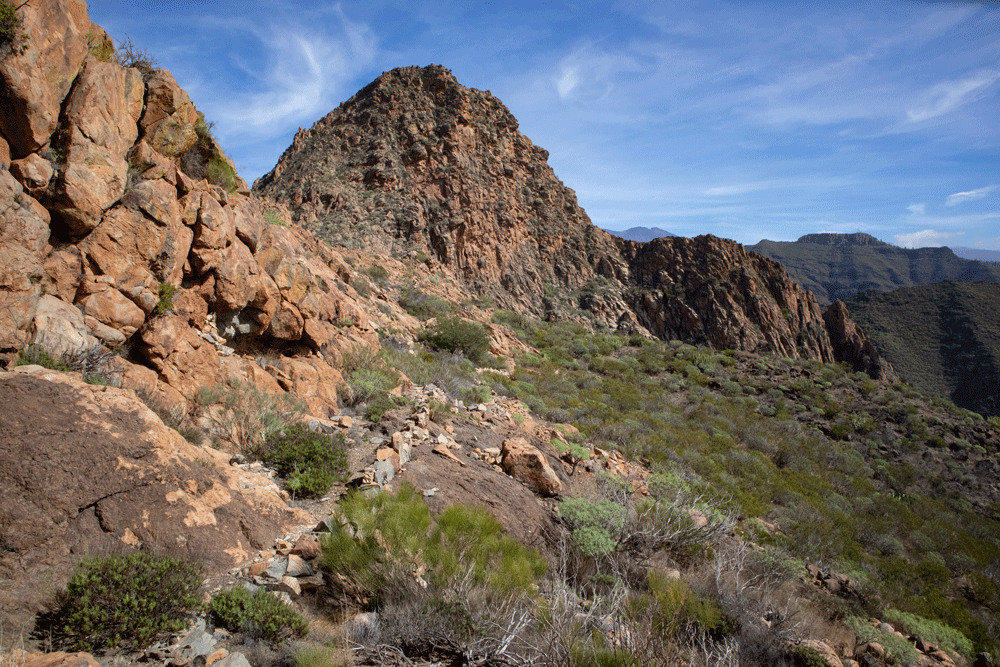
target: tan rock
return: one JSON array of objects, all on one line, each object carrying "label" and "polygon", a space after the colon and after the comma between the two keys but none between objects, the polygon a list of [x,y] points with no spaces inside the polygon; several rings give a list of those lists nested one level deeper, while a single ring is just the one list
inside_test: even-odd
[{"label": "tan rock", "polygon": [[304,321],[302,317],[295,306],[287,302],[282,302],[279,308],[270,321],[268,333],[276,338],[283,340],[300,340],[304,325]]},{"label": "tan rock", "polygon": [[534,491],[543,495],[551,496],[559,494],[562,489],[562,483],[540,450],[521,437],[516,437],[503,441],[501,466],[507,473]]},{"label": "tan rock", "polygon": [[16,349],[23,347],[29,336],[29,330],[41,292],[40,284],[44,278],[41,268],[46,253],[49,233],[49,214],[36,200],[25,193],[23,188],[7,170],[0,170],[0,240],[0,348]]},{"label": "tan rock", "polygon": [[194,231],[194,237],[191,254],[192,267],[199,273],[205,273],[219,266],[222,256],[222,250],[235,239],[235,224],[231,211],[223,207],[212,197],[202,196]]},{"label": "tan rock", "polygon": [[209,655],[205,659],[205,663],[206,667],[208,667],[213,664],[227,657],[229,652],[224,648],[220,648]]},{"label": "tan rock", "polygon": [[817,652],[822,658],[827,667],[844,667],[843,663],[832,647],[825,642],[820,640],[807,639],[800,642],[799,645]]},{"label": "tan rock", "polygon": [[200,387],[217,385],[221,380],[219,356],[215,346],[203,339],[189,325],[185,317],[179,314],[171,315],[167,314],[153,319],[141,332],[141,350],[166,383],[189,399],[195,395]]},{"label": "tan rock", "polygon": [[177,83],[169,71],[161,69],[155,71],[147,83],[146,104],[146,112],[141,121],[142,135],[152,150],[168,158],[176,158],[182,155],[196,143],[198,139],[195,129],[198,119],[198,114],[188,95]]},{"label": "tan rock", "polygon": [[51,354],[60,356],[86,348],[89,344],[88,332],[83,315],[78,308],[50,295],[43,295],[39,299],[34,319],[32,342],[40,345]]},{"label": "tan rock", "polygon": [[164,247],[166,231],[137,210],[123,207],[116,207],[104,215],[101,224],[78,245],[87,263],[102,274],[114,278],[115,284],[123,289],[139,286],[152,292],[157,291],[159,281],[153,274],[150,267],[155,263]]},{"label": "tan rock", "polygon": [[142,110],[143,84],[138,70],[122,68],[116,64],[91,60],[86,61],[67,101],[68,144],[65,149],[65,166],[60,171],[56,186],[57,209],[68,226],[78,234],[89,232],[100,222],[102,213],[120,198],[126,186],[128,166],[125,156],[137,137],[136,123]]},{"label": "tan rock", "polygon": [[338,411],[337,391],[339,387],[345,387],[346,383],[339,371],[333,368],[317,357],[282,357],[277,364],[285,376],[287,385],[286,389],[307,402],[310,414],[321,417],[326,417]]},{"label": "tan rock", "polygon": [[85,314],[90,316],[129,337],[144,323],[146,313],[131,300],[116,289],[111,289],[100,293],[90,295],[80,302]]},{"label": "tan rock", "polygon": [[13,157],[22,158],[47,144],[57,125],[62,105],[87,54],[88,47],[86,35],[92,25],[87,13],[86,3],[82,0],[54,0],[43,3],[22,3],[17,13],[22,18],[22,30],[28,34],[29,49],[0,58],[0,77],[5,83],[6,90],[2,95],[3,112],[0,116],[0,131],[9,141]]},{"label": "tan rock", "polygon": [[127,339],[124,333],[105,324],[90,315],[85,315],[84,319],[87,330],[95,337],[107,345],[112,347],[124,343]]},{"label": "tan rock", "polygon": [[463,466],[467,465],[466,463],[454,455],[447,446],[439,444],[432,448],[433,452],[458,463]]},{"label": "tan rock", "polygon": [[216,283],[215,290],[216,308],[241,311],[258,293],[260,289],[261,271],[249,249],[239,239],[233,239],[231,244],[222,252],[221,260],[215,268]]},{"label": "tan rock", "polygon": [[48,185],[55,172],[50,162],[36,153],[31,153],[24,159],[11,161],[9,167],[11,173],[32,196],[38,198],[45,194]]},{"label": "tan rock", "polygon": [[11,664],[20,667],[100,667],[100,663],[90,654],[85,652],[71,653],[62,652],[42,653],[27,653],[17,648],[11,655]]}]

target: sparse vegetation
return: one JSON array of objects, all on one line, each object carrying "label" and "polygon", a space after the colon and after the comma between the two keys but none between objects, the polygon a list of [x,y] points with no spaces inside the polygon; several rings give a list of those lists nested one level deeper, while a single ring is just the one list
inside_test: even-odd
[{"label": "sparse vegetation", "polygon": [[322,496],[336,483],[345,479],[347,471],[347,461],[343,434],[339,433],[333,437],[310,431],[306,425],[298,423],[287,426],[279,432],[272,433],[264,440],[260,457],[268,464],[274,467],[278,473],[286,478],[285,487],[294,494],[301,496]]},{"label": "sparse vegetation", "polygon": [[10,0],[0,0],[0,59],[14,53],[23,53],[28,47],[29,35],[23,32],[23,23],[21,17],[17,15],[18,6]]},{"label": "sparse vegetation", "polygon": [[158,288],[159,300],[154,311],[156,314],[161,315],[165,313],[173,307],[173,300],[177,292],[177,287],[169,283],[160,283]]},{"label": "sparse vegetation", "polygon": [[445,317],[440,319],[432,326],[426,329],[420,334],[419,339],[427,343],[433,348],[462,354],[475,363],[484,364],[488,362],[489,338],[483,326],[477,322],[462,320],[456,317]]},{"label": "sparse vegetation", "polygon": [[287,393],[272,395],[262,390],[252,383],[232,377],[224,386],[216,389],[221,409],[209,413],[214,424],[213,435],[216,441],[230,441],[239,452],[254,459],[262,457],[264,444],[268,438],[277,433],[305,412],[305,406]]}]

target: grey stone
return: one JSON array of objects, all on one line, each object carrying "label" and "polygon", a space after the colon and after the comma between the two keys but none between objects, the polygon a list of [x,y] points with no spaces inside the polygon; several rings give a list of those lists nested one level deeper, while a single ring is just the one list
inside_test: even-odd
[{"label": "grey stone", "polygon": [[224,658],[213,664],[213,667],[251,667],[249,662],[243,654],[239,652],[233,652]]},{"label": "grey stone", "polygon": [[380,487],[390,482],[395,477],[395,471],[391,460],[383,460],[381,461],[376,461],[374,465],[375,481]]},{"label": "grey stone", "polygon": [[267,576],[278,581],[285,575],[288,564],[288,558],[285,556],[276,556],[271,562],[265,572]]}]

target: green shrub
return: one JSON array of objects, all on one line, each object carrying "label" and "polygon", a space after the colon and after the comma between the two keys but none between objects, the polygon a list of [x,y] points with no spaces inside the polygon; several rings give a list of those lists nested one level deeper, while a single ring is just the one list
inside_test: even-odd
[{"label": "green shrub", "polygon": [[403,287],[398,301],[399,305],[410,314],[423,320],[442,317],[451,312],[452,308],[451,304],[439,298],[427,294],[413,287]]},{"label": "green shrub", "polygon": [[64,360],[54,357],[39,344],[31,344],[20,350],[18,356],[15,366],[30,365],[38,365],[51,370],[66,372],[71,372],[71,368]]},{"label": "green shrub", "polygon": [[142,551],[120,556],[100,557],[85,561],[78,567],[67,587],[65,600],[59,611],[60,627],[77,649],[90,651],[105,647],[128,646],[139,648],[148,647],[161,633],[183,629],[185,616],[200,605],[198,590],[202,582],[202,572],[199,566],[167,556],[158,556]]},{"label": "green shrub", "polygon": [[284,604],[281,600],[263,588],[258,589],[252,593],[245,587],[239,586],[221,591],[214,596],[209,604],[209,610],[220,624],[231,631],[244,633],[278,643],[288,638],[305,636],[308,631],[308,624],[297,610]]},{"label": "green shrub", "polygon": [[5,57],[9,54],[26,50],[28,35],[22,32],[22,19],[17,15],[15,5],[8,0],[0,0],[0,58]]},{"label": "green shrub", "polygon": [[948,651],[969,659],[973,657],[973,643],[959,631],[943,623],[893,609],[887,609],[883,614],[884,619],[905,633],[917,636],[930,643],[936,644]]},{"label": "green shrub", "polygon": [[420,576],[437,591],[444,591],[460,580],[484,587],[493,594],[529,590],[545,570],[545,562],[537,552],[527,549],[504,535],[498,521],[482,509],[451,505],[434,522],[420,492],[405,483],[395,495],[381,492],[373,496],[351,493],[340,500],[341,521],[322,542],[322,566],[329,570],[347,575],[377,598],[406,589],[414,584],[414,572],[426,571]]},{"label": "green shrub", "polygon": [[919,655],[915,647],[906,638],[890,633],[883,632],[874,626],[867,620],[859,617],[849,617],[845,619],[845,623],[857,636],[860,643],[875,641],[881,644],[887,649],[889,661],[892,664],[910,667],[917,664]]},{"label": "green shrub", "polygon": [[389,272],[383,265],[373,265],[365,268],[362,272],[377,283],[385,283],[389,277]]},{"label": "green shrub", "polygon": [[99,39],[98,35],[91,31],[86,34],[88,45],[88,54],[101,62],[111,62],[115,53],[115,48],[112,40]]},{"label": "green shrub", "polygon": [[263,211],[263,216],[268,223],[273,225],[282,226],[287,226],[280,216],[279,210],[273,209],[267,209]]},{"label": "green shrub", "polygon": [[235,192],[238,187],[237,174],[235,170],[216,148],[205,167],[205,176],[209,183],[215,185],[220,186],[228,192]]},{"label": "green shrub", "polygon": [[323,496],[334,484],[345,479],[348,469],[343,434],[339,433],[333,437],[311,431],[305,424],[299,423],[285,427],[282,431],[274,433],[265,438],[260,458],[276,469],[279,474],[287,478],[286,488],[297,495],[308,496]]},{"label": "green shrub", "polygon": [[419,335],[419,340],[426,342],[434,348],[457,353],[460,352],[475,363],[486,363],[489,349],[489,338],[483,326],[476,322],[462,320],[456,317],[446,317],[438,320],[433,326],[426,329]]},{"label": "green shrub", "polygon": [[159,296],[159,300],[154,311],[156,314],[161,315],[173,307],[173,300],[178,289],[173,285],[169,283],[160,283],[158,288]]}]

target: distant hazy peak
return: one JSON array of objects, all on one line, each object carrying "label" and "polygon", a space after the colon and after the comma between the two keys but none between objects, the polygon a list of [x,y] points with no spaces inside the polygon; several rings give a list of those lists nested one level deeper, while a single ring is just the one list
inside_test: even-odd
[{"label": "distant hazy peak", "polygon": [[822,233],[804,235],[796,241],[800,243],[809,243],[821,245],[842,246],[889,246],[890,244],[883,242],[868,234],[859,232],[852,234]]},{"label": "distant hazy peak", "polygon": [[634,227],[623,231],[611,230],[605,230],[614,235],[629,240],[641,242],[646,242],[665,237],[673,237],[677,235],[657,227],[652,228],[642,227]]}]

